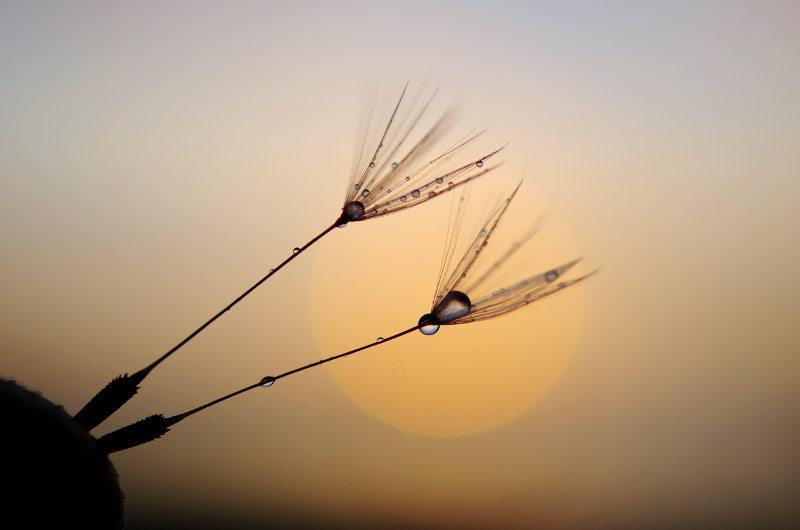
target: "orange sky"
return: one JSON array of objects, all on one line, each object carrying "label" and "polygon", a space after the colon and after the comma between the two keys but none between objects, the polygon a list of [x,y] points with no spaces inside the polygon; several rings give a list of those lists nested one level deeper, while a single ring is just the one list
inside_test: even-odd
[{"label": "orange sky", "polygon": [[[798,524],[798,360],[800,188],[797,7],[793,2],[605,3],[334,3],[233,5],[209,2],[144,4],[21,4],[0,6],[0,271],[0,371],[75,412],[113,376],[143,368],[338,216],[351,168],[366,86],[394,90],[407,80],[440,86],[439,103],[461,103],[456,136],[483,125],[482,147],[508,144],[503,164],[470,197],[477,218],[522,177],[526,181],[506,225],[512,239],[545,210],[553,220],[509,273],[512,280],[585,255],[584,273],[601,266],[601,273],[574,289],[496,321],[446,327],[433,337],[413,336],[251,392],[182,422],[161,440],[112,456],[127,498],[128,528],[223,526],[461,528],[696,528]],[[135,398],[97,431],[97,435],[154,413],[176,414],[248,384],[412,326],[431,304],[450,206],[443,198],[405,213],[335,231],[155,371]]]}]

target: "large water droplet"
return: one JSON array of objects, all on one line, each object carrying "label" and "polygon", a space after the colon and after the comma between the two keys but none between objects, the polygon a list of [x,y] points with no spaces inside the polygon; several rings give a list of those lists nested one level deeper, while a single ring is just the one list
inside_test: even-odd
[{"label": "large water droplet", "polygon": [[411,196],[414,198],[418,198],[420,195],[420,191],[418,190],[414,190],[411,192]]},{"label": "large water droplet", "polygon": [[343,209],[343,212],[341,220],[344,223],[338,226],[342,226],[347,222],[360,220],[364,216],[365,210],[363,203],[359,201],[352,201],[347,203]]},{"label": "large water droplet", "polygon": [[440,326],[433,315],[429,314],[424,314],[420,319],[418,323],[420,332],[426,335],[433,335],[439,330]]},{"label": "large water droplet", "polygon": [[450,291],[433,310],[432,314],[436,321],[441,324],[446,324],[464,316],[468,315],[471,309],[471,302],[468,296],[464,293],[460,291]]},{"label": "large water droplet", "polygon": [[268,387],[272,386],[275,382],[276,381],[275,377],[269,376],[265,376],[267,377],[262,378],[259,384],[263,387]]},{"label": "large water droplet", "polygon": [[545,273],[545,277],[546,281],[551,282],[555,281],[559,276],[559,275],[558,271],[554,270],[552,270]]},{"label": "large water droplet", "polygon": [[481,168],[482,168],[484,164],[483,160],[480,160],[476,162],[476,167]]},{"label": "large water droplet", "polygon": [[292,252],[294,253],[292,254],[298,254],[300,252],[300,248],[299,247],[295,247]]}]

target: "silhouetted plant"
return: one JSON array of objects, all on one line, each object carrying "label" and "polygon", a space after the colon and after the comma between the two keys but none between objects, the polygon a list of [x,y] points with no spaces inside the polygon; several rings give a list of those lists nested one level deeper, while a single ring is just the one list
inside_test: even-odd
[{"label": "silhouetted plant", "polygon": [[295,248],[287,258],[176,345],[144,368],[131,375],[125,374],[115,378],[95,396],[74,416],[74,420],[88,431],[94,428],[116,411],[138,392],[139,385],[151,371],[294,259],[337,227],[343,227],[352,222],[364,221],[411,208],[486,174],[499,166],[487,164],[504,148],[496,149],[468,163],[454,164],[451,158],[479,136],[480,132],[471,134],[427,161],[421,162],[441,137],[446,125],[453,117],[453,110],[446,111],[431,127],[420,134],[419,125],[434,98],[432,94],[423,104],[401,113],[408,86],[406,83],[377,142],[368,145],[366,136],[371,128],[366,128],[360,156],[356,162],[341,213],[333,223],[303,246]]},{"label": "silhouetted plant", "polygon": [[424,314],[415,326],[357,348],[299,367],[278,375],[262,377],[259,381],[187,412],[169,417],[158,414],[146,418],[101,437],[98,441],[102,449],[110,453],[126,449],[158,438],[169,431],[170,427],[196,413],[249,390],[260,387],[270,387],[278,380],[303,371],[388,342],[418,330],[427,336],[439,332],[440,326],[470,323],[502,316],[582,281],[593,273],[562,281],[558,281],[581,260],[576,259],[497,289],[481,292],[486,283],[496,271],[539,231],[540,224],[535,225],[524,237],[512,245],[505,253],[483,272],[478,274],[475,266],[484,254],[490,240],[520,187],[521,182],[495,211],[490,215],[457,263],[451,267],[447,265],[453,261],[457,230],[452,230],[430,313]]}]

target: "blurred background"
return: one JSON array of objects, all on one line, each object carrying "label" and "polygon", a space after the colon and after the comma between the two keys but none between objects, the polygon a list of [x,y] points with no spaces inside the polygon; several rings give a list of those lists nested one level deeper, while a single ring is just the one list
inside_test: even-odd
[{"label": "blurred background", "polygon": [[[713,528],[794,527],[800,523],[800,360],[800,245],[800,34],[797,2],[408,2],[3,2],[0,12],[0,370],[74,413],[116,374],[134,372],[155,359],[339,216],[369,90],[395,94],[405,82],[440,88],[438,103],[461,105],[457,136],[481,125],[488,129],[477,148],[489,151],[509,141],[502,167],[472,189],[470,204],[477,220],[522,177],[526,181],[504,227],[512,239],[544,211],[552,220],[508,273],[516,279],[584,255],[581,272],[602,271],[582,285],[498,320],[444,328],[435,337],[411,336],[245,394],[176,425],[163,439],[111,456],[127,496],[128,528],[147,528]],[[154,413],[177,414],[260,379],[409,328],[430,309],[451,205],[445,197],[404,213],[335,231],[158,368],[133,400],[94,432],[99,435]]]}]

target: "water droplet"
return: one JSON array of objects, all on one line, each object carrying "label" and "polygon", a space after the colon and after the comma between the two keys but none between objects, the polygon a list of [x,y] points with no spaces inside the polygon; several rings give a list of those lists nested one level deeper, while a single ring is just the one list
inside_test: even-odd
[{"label": "water droplet", "polygon": [[435,197],[436,195],[436,193],[432,191],[430,193],[429,191],[428,198],[430,199]]},{"label": "water droplet", "polygon": [[296,247],[292,250],[293,254],[298,254],[300,252],[300,248]]},{"label": "water droplet", "polygon": [[452,190],[454,187],[455,186],[453,182],[449,182],[448,184],[448,188]]},{"label": "water droplet", "polygon": [[356,190],[360,189],[360,186],[362,186],[358,183],[357,182],[354,186],[355,191]]},{"label": "water droplet", "polygon": [[471,302],[468,296],[464,293],[460,291],[450,291],[434,308],[432,312],[434,318],[437,323],[446,324],[465,316],[468,315],[471,309]]},{"label": "water droplet", "polygon": [[487,247],[488,245],[488,241],[484,241],[483,240],[482,247]]},{"label": "water droplet", "polygon": [[420,319],[418,323],[421,334],[422,333],[425,335],[433,335],[439,330],[440,326],[433,315],[429,314],[424,314]]},{"label": "water droplet", "polygon": [[356,221],[361,219],[364,215],[365,210],[362,202],[356,201],[352,201],[347,203],[343,209],[341,221],[343,222],[342,226],[350,221]]},{"label": "water droplet", "polygon": [[268,387],[272,386],[275,382],[276,381],[275,377],[269,376],[265,376],[267,377],[262,378],[259,384],[263,387]]},{"label": "water droplet", "polygon": [[398,163],[397,162],[393,162],[391,165],[392,168],[395,169],[398,167]]},{"label": "water droplet", "polygon": [[482,228],[479,234],[480,237],[483,237],[487,235],[487,230],[484,228],[483,230]]},{"label": "water droplet", "polygon": [[410,180],[410,176],[406,176],[405,179],[405,181],[409,181]]},{"label": "water droplet", "polygon": [[420,195],[420,191],[418,190],[414,190],[411,192],[411,196],[414,198],[418,198]]},{"label": "water droplet", "polygon": [[435,182],[438,184],[442,184],[443,182],[443,177],[439,177],[435,179]]},{"label": "water droplet", "polygon": [[482,168],[484,164],[483,160],[480,160],[476,162],[476,167],[481,168]]},{"label": "water droplet", "polygon": [[551,282],[555,281],[559,276],[559,274],[556,270],[552,270],[545,273],[545,277],[546,281]]},{"label": "water droplet", "polygon": [[370,162],[369,166],[370,168],[374,168],[375,166],[375,162],[373,161],[374,162]]},{"label": "water droplet", "polygon": [[403,195],[400,199],[401,202],[406,202],[407,200],[407,196]]},{"label": "water droplet", "polygon": [[370,194],[370,190],[366,189],[362,191],[361,195],[362,197],[366,197]]},{"label": "water droplet", "polygon": [[382,343],[385,339],[382,337],[378,337],[375,342],[378,343]]}]

